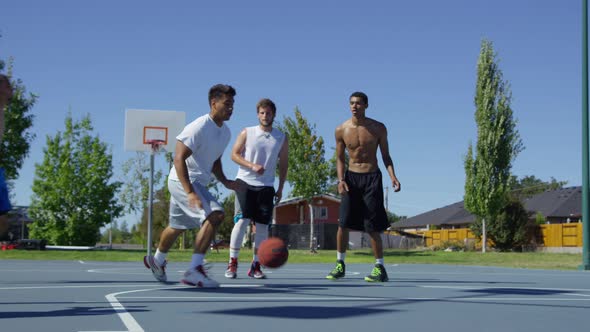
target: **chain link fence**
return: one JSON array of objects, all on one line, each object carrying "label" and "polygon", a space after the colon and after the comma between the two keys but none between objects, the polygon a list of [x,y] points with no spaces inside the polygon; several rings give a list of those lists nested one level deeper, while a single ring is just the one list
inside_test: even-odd
[{"label": "chain link fence", "polygon": [[[270,225],[270,236],[278,237],[284,240],[290,249],[336,250],[336,237],[338,225],[334,224],[314,224],[313,235],[313,242],[310,242],[311,233],[310,224],[275,225]],[[424,239],[420,237],[414,237],[386,234],[382,234],[383,249],[413,249],[424,246]],[[371,243],[370,236],[366,233],[350,231],[349,240],[349,249],[371,248]]]}]

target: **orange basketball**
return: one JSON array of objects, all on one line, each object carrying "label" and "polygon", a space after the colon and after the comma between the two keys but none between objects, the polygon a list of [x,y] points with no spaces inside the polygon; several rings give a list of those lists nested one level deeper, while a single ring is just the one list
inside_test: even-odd
[{"label": "orange basketball", "polygon": [[261,243],[258,249],[257,254],[261,265],[270,268],[277,268],[285,264],[288,259],[289,252],[287,247],[284,241],[277,237],[271,237]]}]

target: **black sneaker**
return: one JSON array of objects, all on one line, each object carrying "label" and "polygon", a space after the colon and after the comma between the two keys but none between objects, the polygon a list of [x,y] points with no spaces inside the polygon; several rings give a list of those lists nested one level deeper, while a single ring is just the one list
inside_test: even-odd
[{"label": "black sneaker", "polygon": [[363,279],[368,282],[387,282],[388,280],[388,276],[386,271],[383,265],[379,264],[375,264],[375,265],[370,275],[367,276]]},{"label": "black sneaker", "polygon": [[328,279],[332,280],[336,280],[341,278],[345,276],[345,266],[344,261],[341,260],[337,260],[337,263],[333,270],[325,277]]}]

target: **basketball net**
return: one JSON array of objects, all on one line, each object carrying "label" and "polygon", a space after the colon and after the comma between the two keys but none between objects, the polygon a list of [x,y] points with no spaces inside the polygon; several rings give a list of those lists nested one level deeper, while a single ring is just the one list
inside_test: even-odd
[{"label": "basketball net", "polygon": [[146,141],[151,147],[151,151],[154,153],[158,153],[163,145],[165,141],[163,140],[156,139],[152,140],[148,140]]}]

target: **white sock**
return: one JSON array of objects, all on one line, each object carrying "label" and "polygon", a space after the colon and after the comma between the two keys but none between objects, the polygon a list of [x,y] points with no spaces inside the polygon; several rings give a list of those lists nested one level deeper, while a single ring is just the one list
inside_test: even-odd
[{"label": "white sock", "polygon": [[239,249],[230,248],[230,259],[229,261],[230,263],[232,258],[238,259],[240,251]]},{"label": "white sock", "polygon": [[190,266],[190,270],[192,270],[196,268],[197,266],[202,265],[203,265],[204,257],[206,255],[202,254],[196,254],[196,253],[192,255],[192,258]]},{"label": "white sock", "polygon": [[155,254],[154,255],[154,259],[158,265],[163,266],[166,260],[168,253],[164,253],[157,249]]},{"label": "white sock", "polygon": [[378,258],[380,259],[376,259],[376,264],[384,265],[384,259],[382,258]]},{"label": "white sock", "polygon": [[258,257],[259,256],[255,254],[254,256],[253,254],[253,262],[258,262],[259,261]]},{"label": "white sock", "polygon": [[346,253],[337,252],[337,260],[339,260],[344,261],[346,256]]}]

